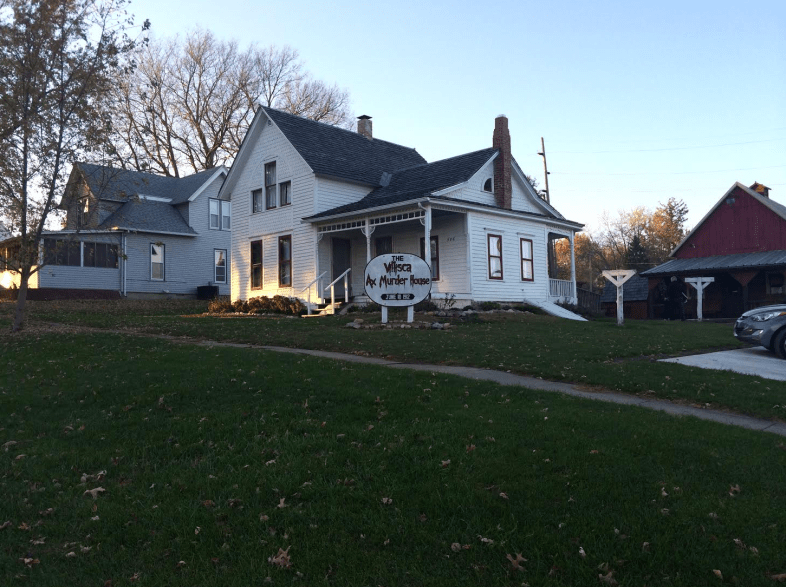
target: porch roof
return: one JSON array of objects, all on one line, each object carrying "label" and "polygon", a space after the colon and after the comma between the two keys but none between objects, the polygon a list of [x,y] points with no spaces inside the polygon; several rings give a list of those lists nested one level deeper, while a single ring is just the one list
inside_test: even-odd
[{"label": "porch roof", "polygon": [[391,176],[388,184],[375,189],[359,201],[333,208],[304,219],[311,221],[403,203],[430,196],[434,192],[466,182],[497,153],[497,149],[489,148],[431,163],[414,166],[394,172]]},{"label": "porch roof", "polygon": [[702,271],[720,271],[779,266],[786,266],[786,250],[774,250],[761,252],[726,255],[720,255],[696,258],[674,259],[641,273],[644,276],[660,276],[666,274],[695,273]]}]

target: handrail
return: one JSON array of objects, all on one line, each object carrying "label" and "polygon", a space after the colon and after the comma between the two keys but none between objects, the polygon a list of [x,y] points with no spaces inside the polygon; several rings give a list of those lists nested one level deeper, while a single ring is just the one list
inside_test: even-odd
[{"label": "handrail", "polygon": [[338,281],[348,273],[351,271],[351,268],[349,268],[332,282],[325,287],[332,287]]},{"label": "handrail", "polygon": [[325,271],[318,276],[302,290],[298,293],[304,293],[302,292],[308,290],[307,301],[307,311],[310,316],[312,308],[311,303],[311,291],[310,289],[313,284],[321,280],[321,279],[326,273]]},{"label": "handrail", "polygon": [[331,308],[332,312],[335,312],[335,283],[344,277],[344,285],[345,303],[349,303],[349,287],[347,275],[351,270],[351,268],[349,268],[333,281],[329,284],[331,295]]}]

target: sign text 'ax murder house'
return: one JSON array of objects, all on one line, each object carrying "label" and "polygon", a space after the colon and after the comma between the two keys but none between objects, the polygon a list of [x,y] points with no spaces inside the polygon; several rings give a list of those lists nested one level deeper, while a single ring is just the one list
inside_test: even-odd
[{"label": "sign text 'ax murder house'", "polygon": [[413,306],[423,300],[429,295],[431,288],[431,272],[427,263],[419,257],[411,254],[396,253],[380,255],[374,258],[367,264],[364,275],[364,283],[366,295],[373,301],[384,307],[402,307]]}]

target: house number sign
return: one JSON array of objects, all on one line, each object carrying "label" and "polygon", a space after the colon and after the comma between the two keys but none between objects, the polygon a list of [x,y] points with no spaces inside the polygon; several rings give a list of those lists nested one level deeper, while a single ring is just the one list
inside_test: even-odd
[{"label": "house number sign", "polygon": [[366,295],[373,301],[384,307],[400,307],[413,306],[426,298],[431,290],[431,273],[430,268],[424,260],[415,255],[398,253],[381,255],[374,258],[367,264],[364,275],[364,280]]}]

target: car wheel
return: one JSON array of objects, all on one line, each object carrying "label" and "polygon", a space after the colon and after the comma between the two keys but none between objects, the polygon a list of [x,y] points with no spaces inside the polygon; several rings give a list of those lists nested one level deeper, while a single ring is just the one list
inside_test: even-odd
[{"label": "car wheel", "polygon": [[777,356],[782,359],[786,359],[786,328],[781,330],[777,333],[773,339],[773,350]]}]

